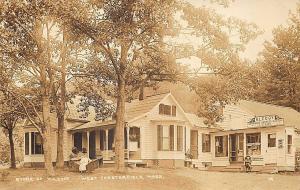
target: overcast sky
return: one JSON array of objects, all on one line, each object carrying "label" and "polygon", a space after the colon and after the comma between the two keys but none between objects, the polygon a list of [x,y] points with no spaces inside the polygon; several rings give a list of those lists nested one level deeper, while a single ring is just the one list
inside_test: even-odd
[{"label": "overcast sky", "polygon": [[[289,15],[289,11],[295,12],[297,3],[300,3],[300,0],[236,0],[227,8],[220,6],[214,6],[217,12],[226,16],[234,16],[243,20],[256,23],[260,28],[265,31],[263,35],[259,36],[255,41],[250,42],[242,56],[253,61],[255,61],[259,52],[263,49],[263,42],[266,40],[272,40],[272,30],[279,25],[286,24]],[[202,6],[205,4],[212,6],[207,2],[210,0],[186,0],[194,5],[198,6]],[[192,59],[193,60],[189,60],[193,62],[196,60]]]}]

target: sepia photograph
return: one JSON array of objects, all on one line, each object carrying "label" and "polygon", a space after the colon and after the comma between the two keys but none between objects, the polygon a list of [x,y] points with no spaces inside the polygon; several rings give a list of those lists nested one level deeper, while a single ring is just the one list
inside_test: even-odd
[{"label": "sepia photograph", "polygon": [[0,0],[0,190],[50,190],[54,189],[69,190],[238,190],[300,190],[300,0]]}]

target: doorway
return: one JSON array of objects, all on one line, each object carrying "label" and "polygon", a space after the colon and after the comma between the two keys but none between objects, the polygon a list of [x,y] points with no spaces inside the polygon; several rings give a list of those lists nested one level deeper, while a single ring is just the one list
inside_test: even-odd
[{"label": "doorway", "polygon": [[73,141],[74,139],[73,143],[74,147],[75,147],[80,151],[82,151],[82,133],[81,132],[77,132],[73,134],[73,138],[74,136]]},{"label": "doorway", "polygon": [[232,162],[243,162],[244,160],[244,134],[242,133],[238,133],[236,134],[230,134],[229,137],[229,150],[230,154],[229,161]]},{"label": "doorway", "polygon": [[198,159],[198,131],[196,130],[191,130],[190,139],[190,152],[193,160],[194,159]]},{"label": "doorway", "polygon": [[91,131],[89,135],[90,135],[89,138],[89,158],[94,159],[96,158],[96,143],[95,141],[96,133],[95,131]]}]

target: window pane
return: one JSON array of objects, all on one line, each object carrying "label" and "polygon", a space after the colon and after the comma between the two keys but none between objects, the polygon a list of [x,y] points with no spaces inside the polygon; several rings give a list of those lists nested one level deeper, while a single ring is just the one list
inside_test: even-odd
[{"label": "window pane", "polygon": [[163,150],[170,150],[169,143],[170,145],[169,138],[168,137],[164,137],[163,140]]},{"label": "window pane", "polygon": [[129,137],[130,141],[137,142],[138,144],[138,148],[140,148],[140,128],[138,127],[131,127],[129,131],[130,136]]},{"label": "window pane", "polygon": [[272,133],[274,134],[268,134],[268,147],[276,147],[276,133]]},{"label": "window pane", "polygon": [[35,143],[35,149],[34,147],[35,151],[35,154],[43,154],[43,149],[42,138],[40,134],[38,133],[34,133]]},{"label": "window pane", "polygon": [[288,154],[291,154],[292,152],[292,135],[288,135],[288,146],[287,144],[288,148],[287,146],[288,150]]},{"label": "window pane", "polygon": [[215,153],[216,157],[224,157],[228,156],[228,136],[216,136],[215,139]]},{"label": "window pane", "polygon": [[164,108],[164,114],[167,115],[171,115],[171,106],[169,105],[165,105]]},{"label": "window pane", "polygon": [[202,134],[202,152],[210,152],[210,135],[208,134]]},{"label": "window pane", "polygon": [[163,137],[167,137],[168,139],[169,135],[169,127],[165,126],[161,127],[163,128]]},{"label": "window pane", "polygon": [[288,135],[288,144],[292,144],[292,135]]},{"label": "window pane", "polygon": [[251,156],[254,155],[260,155],[261,153],[261,133],[252,133],[250,134],[246,134],[246,140],[247,138],[246,145],[246,154]]}]

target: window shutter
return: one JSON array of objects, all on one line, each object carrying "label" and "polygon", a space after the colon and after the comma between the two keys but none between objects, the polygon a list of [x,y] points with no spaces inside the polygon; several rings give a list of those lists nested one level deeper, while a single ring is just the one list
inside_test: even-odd
[{"label": "window shutter", "polygon": [[162,114],[160,115],[164,114],[164,104],[160,104],[159,107],[159,114]]},{"label": "window shutter", "polygon": [[29,155],[29,134],[27,131],[25,134],[25,155]]},{"label": "window shutter", "polygon": [[35,136],[34,132],[31,132],[31,154],[35,154]]},{"label": "window shutter", "polygon": [[183,127],[181,126],[177,126],[177,151],[182,151],[183,147]]},{"label": "window shutter", "polygon": [[169,129],[170,141],[169,140],[170,144],[170,151],[174,151],[174,125],[170,125]]},{"label": "window shutter", "polygon": [[162,132],[163,132],[162,127],[163,126],[159,125],[157,127],[157,150],[160,151],[162,150],[162,137],[163,139]]},{"label": "window shutter", "polygon": [[176,116],[176,106],[172,106],[172,116]]}]

